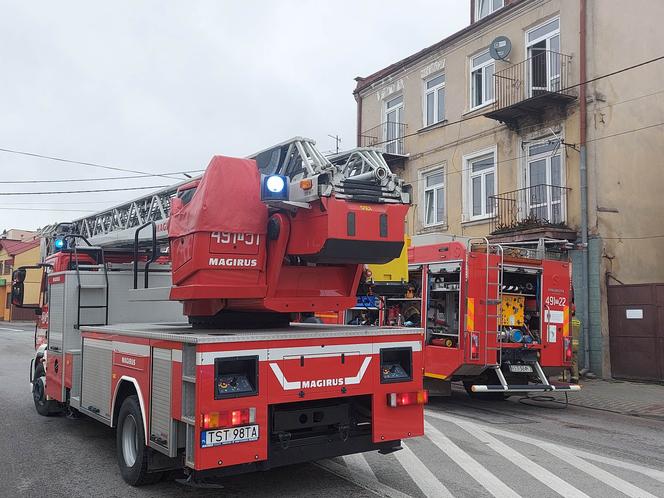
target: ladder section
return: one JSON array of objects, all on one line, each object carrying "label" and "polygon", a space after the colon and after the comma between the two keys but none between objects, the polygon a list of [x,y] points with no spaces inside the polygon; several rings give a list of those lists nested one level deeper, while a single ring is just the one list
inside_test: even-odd
[{"label": "ladder section", "polygon": [[[479,238],[469,239],[467,244],[466,263],[468,268],[470,255],[475,247],[479,246],[485,248],[485,274],[483,302],[485,311],[483,323],[486,336],[484,342],[484,367],[499,367],[502,360],[502,344],[503,340],[500,329],[501,317],[500,306],[502,301],[503,287],[503,275],[504,253],[503,247],[499,244],[491,244],[487,238]],[[494,346],[489,345],[489,337],[495,338]],[[497,256],[497,264],[493,264],[495,260],[492,256]]]},{"label": "ladder section", "polygon": [[83,326],[99,326],[108,324],[109,284],[107,266],[104,261],[104,252],[102,248],[98,248],[98,264],[80,264],[79,255],[74,245],[73,258],[77,281],[77,317],[75,328],[79,328]]}]

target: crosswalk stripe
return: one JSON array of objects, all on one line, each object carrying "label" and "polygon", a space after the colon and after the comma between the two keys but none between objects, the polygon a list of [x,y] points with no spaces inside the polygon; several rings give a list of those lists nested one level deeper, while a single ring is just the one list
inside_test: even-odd
[{"label": "crosswalk stripe", "polygon": [[391,498],[412,498],[406,494],[370,478],[363,474],[350,469],[340,464],[330,460],[321,460],[313,464],[337,476],[380,496]]},{"label": "crosswalk stripe", "polygon": [[656,498],[654,495],[592,464],[553,444],[543,443],[539,447],[571,465],[577,469],[582,471],[597,479],[603,483],[619,491],[628,496],[635,498]]},{"label": "crosswalk stripe", "polygon": [[437,429],[428,422],[425,421],[425,435],[430,440],[491,494],[496,497],[505,498],[519,498],[520,496],[492,473],[468,454]]},{"label": "crosswalk stripe", "polygon": [[[625,461],[591,453],[586,451],[568,447],[561,445],[556,446],[577,456],[586,459],[640,473],[660,482],[664,482],[664,472],[662,471]],[[498,428],[482,425],[483,428],[489,433],[538,446],[549,443],[527,436],[503,430]],[[434,411],[426,410],[426,415],[445,421],[454,423],[457,418],[438,413]]]},{"label": "crosswalk stripe", "polygon": [[487,433],[478,425],[470,422],[458,420],[454,420],[454,423],[479,440],[486,444],[502,457],[510,461],[521,470],[529,474],[559,494],[566,497],[581,497],[590,498],[586,494],[523,455]]},{"label": "crosswalk stripe", "polygon": [[413,452],[411,449],[404,445],[402,450],[398,451],[393,454],[415,483],[427,497],[441,497],[454,498],[450,492],[440,481]]},{"label": "crosswalk stripe", "polygon": [[351,454],[349,455],[345,455],[343,458],[349,468],[365,475],[373,480],[377,480],[376,476],[363,454]]}]

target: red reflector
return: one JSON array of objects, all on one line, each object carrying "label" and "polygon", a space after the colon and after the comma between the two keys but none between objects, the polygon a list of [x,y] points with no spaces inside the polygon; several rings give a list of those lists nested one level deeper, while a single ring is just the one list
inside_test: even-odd
[{"label": "red reflector", "polygon": [[479,334],[477,333],[471,333],[470,340],[470,355],[471,359],[478,359],[479,357]]},{"label": "red reflector", "polygon": [[572,346],[571,339],[570,337],[564,337],[563,340],[564,353],[564,357],[565,361],[571,361],[573,356]]},{"label": "red reflector", "polygon": [[427,404],[428,400],[428,390],[421,390],[423,391],[400,393],[389,393],[387,396],[388,405],[392,407]]}]

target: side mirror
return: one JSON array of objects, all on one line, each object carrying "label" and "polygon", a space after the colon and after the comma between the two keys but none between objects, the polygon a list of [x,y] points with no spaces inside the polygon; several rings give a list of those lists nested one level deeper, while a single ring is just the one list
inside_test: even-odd
[{"label": "side mirror", "polygon": [[12,278],[11,301],[13,305],[21,307],[23,305],[24,293],[24,283],[26,276],[26,269],[18,269],[13,272]]}]

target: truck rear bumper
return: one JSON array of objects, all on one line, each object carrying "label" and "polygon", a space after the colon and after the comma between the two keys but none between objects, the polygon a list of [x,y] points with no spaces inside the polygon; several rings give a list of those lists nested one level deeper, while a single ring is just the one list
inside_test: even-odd
[{"label": "truck rear bumper", "polygon": [[268,459],[264,461],[225,467],[217,469],[195,470],[189,470],[190,475],[195,478],[221,477],[259,471],[265,471],[279,467],[346,455],[371,451],[379,451],[387,453],[401,449],[401,440],[374,443],[370,434],[367,435],[352,436],[345,440],[330,441],[329,438],[322,438],[319,444],[312,444],[311,440],[308,445],[298,446],[290,446],[286,448],[271,448]]},{"label": "truck rear bumper", "polygon": [[473,385],[471,388],[472,392],[478,393],[497,392],[505,393],[534,392],[562,392],[579,391],[581,386],[575,385],[569,385],[563,384],[555,385],[539,384],[517,385],[508,385],[505,386],[501,385]]}]

